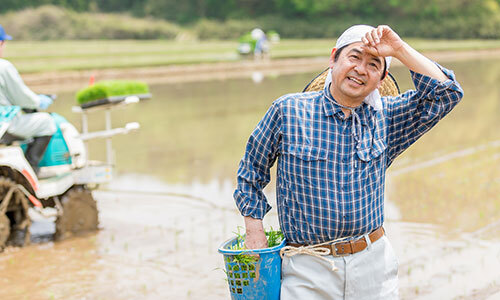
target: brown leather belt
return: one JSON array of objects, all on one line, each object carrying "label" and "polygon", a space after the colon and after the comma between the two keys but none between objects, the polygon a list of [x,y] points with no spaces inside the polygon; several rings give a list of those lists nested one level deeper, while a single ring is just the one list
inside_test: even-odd
[{"label": "brown leather belt", "polygon": [[[367,242],[363,237],[356,240],[352,240],[344,242],[339,242],[334,244],[322,245],[317,246],[311,245],[312,248],[325,248],[330,249],[331,255],[336,256],[342,256],[357,253],[367,248]],[[379,227],[379,228],[371,232],[368,236],[372,244],[383,236],[385,232],[383,227]],[[295,247],[303,247],[309,245],[289,243],[288,245]]]}]

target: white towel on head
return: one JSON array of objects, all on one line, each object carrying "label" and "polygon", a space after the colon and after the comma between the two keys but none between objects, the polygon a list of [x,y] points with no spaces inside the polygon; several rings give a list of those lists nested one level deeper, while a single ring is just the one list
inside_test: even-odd
[{"label": "white towel on head", "polygon": [[[368,25],[354,25],[346,30],[337,40],[334,48],[339,49],[355,42],[361,42],[363,37],[369,32],[376,28]],[[389,68],[391,63],[392,57],[388,56],[389,57],[385,57],[387,71]]]}]

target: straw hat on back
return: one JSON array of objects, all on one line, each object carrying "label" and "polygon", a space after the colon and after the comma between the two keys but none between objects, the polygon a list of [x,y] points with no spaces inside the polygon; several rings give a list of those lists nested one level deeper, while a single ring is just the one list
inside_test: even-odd
[{"label": "straw hat on back", "polygon": [[[390,72],[382,82],[380,87],[378,88],[379,92],[382,97],[387,96],[397,96],[400,92],[399,87],[395,79]],[[315,77],[309,84],[308,83],[302,92],[317,91],[323,90],[326,78],[328,74],[329,68],[328,68],[322,72]]]}]

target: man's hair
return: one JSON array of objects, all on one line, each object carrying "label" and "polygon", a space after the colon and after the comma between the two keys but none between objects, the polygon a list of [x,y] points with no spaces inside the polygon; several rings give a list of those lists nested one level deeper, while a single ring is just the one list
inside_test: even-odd
[{"label": "man's hair", "polygon": [[[336,62],[337,61],[340,54],[348,45],[345,45],[335,51],[334,58],[334,62]],[[387,72],[387,67],[385,59],[383,59],[384,65],[383,73],[382,74],[381,79],[382,81],[385,77]]]}]

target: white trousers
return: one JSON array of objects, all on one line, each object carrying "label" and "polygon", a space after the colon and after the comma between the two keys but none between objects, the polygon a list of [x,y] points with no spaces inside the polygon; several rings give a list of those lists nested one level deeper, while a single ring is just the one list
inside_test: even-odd
[{"label": "white trousers", "polygon": [[332,272],[330,263],[310,255],[301,254],[290,257],[284,257],[282,263],[282,273],[281,300],[323,300],[342,299],[346,300],[381,299],[387,300],[392,299],[398,299],[398,263],[393,248],[385,235],[364,250],[355,254],[341,257],[325,256],[328,260],[333,260],[338,270]]},{"label": "white trousers", "polygon": [[57,130],[55,122],[50,114],[45,112],[36,112],[38,113],[19,114],[13,118],[9,127],[6,131],[11,134],[25,138],[44,136],[49,136],[54,134]]}]

